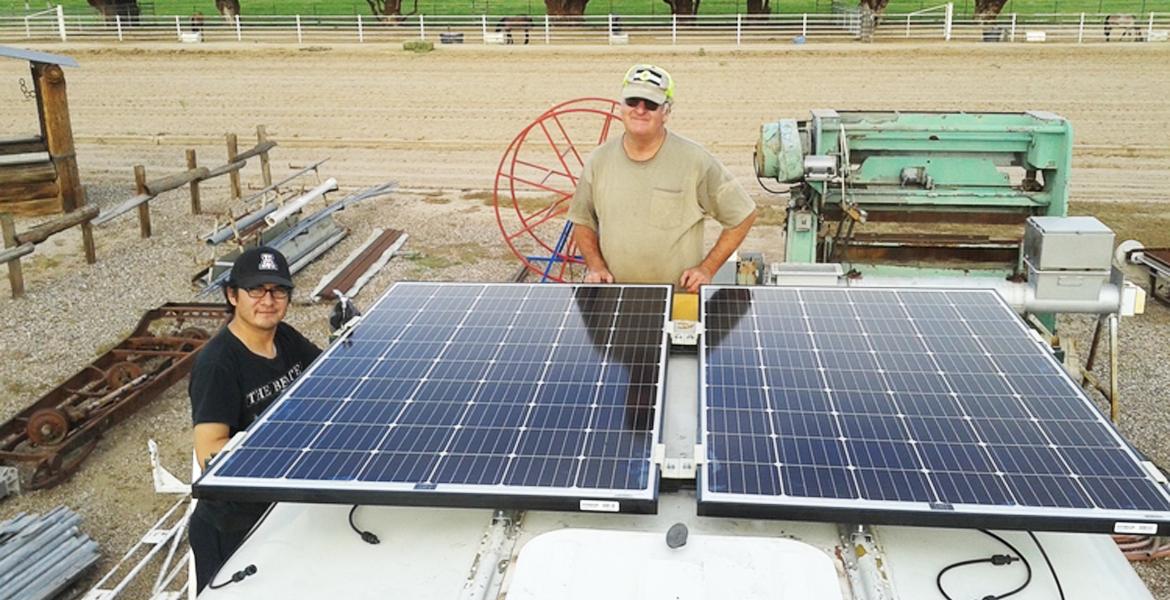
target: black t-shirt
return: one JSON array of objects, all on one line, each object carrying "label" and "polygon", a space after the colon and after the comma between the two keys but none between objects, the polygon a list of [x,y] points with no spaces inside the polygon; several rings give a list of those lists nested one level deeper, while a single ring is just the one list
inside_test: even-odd
[{"label": "black t-shirt", "polygon": [[[277,355],[271,359],[255,354],[226,327],[210,340],[198,354],[188,386],[194,424],[207,423],[228,424],[231,436],[247,428],[309,365],[322,351],[291,326],[283,322],[277,325],[274,342]],[[268,506],[264,504],[200,500],[196,510],[197,515],[222,530],[237,530],[251,527]]]}]

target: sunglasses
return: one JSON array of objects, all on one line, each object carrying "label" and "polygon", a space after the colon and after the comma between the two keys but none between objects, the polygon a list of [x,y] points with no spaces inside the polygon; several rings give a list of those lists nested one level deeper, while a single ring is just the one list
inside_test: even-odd
[{"label": "sunglasses", "polygon": [[662,106],[658,103],[644,98],[631,97],[624,100],[625,105],[631,108],[636,108],[640,103],[644,104],[647,111],[653,112],[658,110]]}]

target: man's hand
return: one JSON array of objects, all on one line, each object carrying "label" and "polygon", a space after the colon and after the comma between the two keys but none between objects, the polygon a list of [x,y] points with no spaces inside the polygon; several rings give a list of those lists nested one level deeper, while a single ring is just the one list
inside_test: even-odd
[{"label": "man's hand", "polygon": [[584,283],[614,283],[614,278],[608,269],[601,269],[597,270],[587,269],[584,279]]},{"label": "man's hand", "polygon": [[688,292],[697,293],[701,285],[710,284],[713,273],[709,272],[704,266],[700,265],[683,271],[679,284],[683,288]]}]

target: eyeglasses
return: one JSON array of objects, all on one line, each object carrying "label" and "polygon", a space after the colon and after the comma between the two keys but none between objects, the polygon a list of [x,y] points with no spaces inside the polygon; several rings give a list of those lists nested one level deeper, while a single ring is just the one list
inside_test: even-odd
[{"label": "eyeglasses", "polygon": [[652,112],[656,111],[662,106],[658,103],[644,98],[631,97],[624,100],[625,105],[631,108],[636,108],[640,103],[644,104],[646,110]]},{"label": "eyeglasses", "polygon": [[257,287],[244,290],[250,298],[258,300],[263,298],[267,294],[271,294],[274,301],[281,301],[288,300],[291,294],[291,289],[284,287],[276,286],[271,288]]}]

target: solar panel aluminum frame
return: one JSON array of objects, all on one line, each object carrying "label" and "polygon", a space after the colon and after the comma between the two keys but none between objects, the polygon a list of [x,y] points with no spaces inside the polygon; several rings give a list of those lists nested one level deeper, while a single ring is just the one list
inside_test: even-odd
[{"label": "solar panel aluminum frame", "polygon": [[[192,486],[193,497],[246,502],[285,502],[517,509],[656,514],[661,470],[653,451],[661,442],[663,417],[662,413],[669,342],[668,322],[672,313],[672,296],[670,286],[652,285],[607,285],[606,288],[661,288],[666,291],[658,367],[659,378],[653,406],[654,418],[649,447],[647,486],[639,490],[441,483],[435,484],[310,480],[297,480],[238,477],[226,477],[218,474],[232,451],[246,444],[250,436],[274,413],[279,404],[310,380],[332,348],[338,347],[361,330],[361,321],[348,329],[287,389],[270,406],[248,429],[232,438],[209,468]],[[400,286],[449,286],[544,287],[552,284],[525,283],[397,282],[385,291],[364,315],[371,315]]]},{"label": "solar panel aluminum frame", "polygon": [[[700,371],[699,435],[704,445],[704,458],[697,476],[697,496],[698,514],[705,516],[794,520],[865,524],[1059,531],[1090,533],[1170,535],[1170,512],[1123,510],[982,505],[976,504],[938,504],[922,502],[761,495],[741,493],[713,492],[707,489],[711,466],[705,446],[708,438],[707,330],[705,326],[699,343]],[[1021,332],[1037,345],[1045,359],[1062,378],[1074,395],[1092,408],[1092,412],[1129,457],[1144,469],[1148,477],[1158,483],[1156,489],[1170,502],[1170,490],[1152,463],[1145,462],[1076,384],[1052,354],[1047,344],[1017,317],[1015,321]],[[937,288],[890,288],[868,287],[863,289],[905,292],[955,292],[961,290]],[[994,296],[1003,309],[1014,316],[1014,312],[997,292],[990,290],[962,290],[962,292],[983,291]],[[700,294],[700,319],[706,325],[706,294]],[[802,286],[784,288],[791,290],[840,290],[832,287]],[[725,288],[742,288],[746,286],[705,286],[704,291]]]}]

